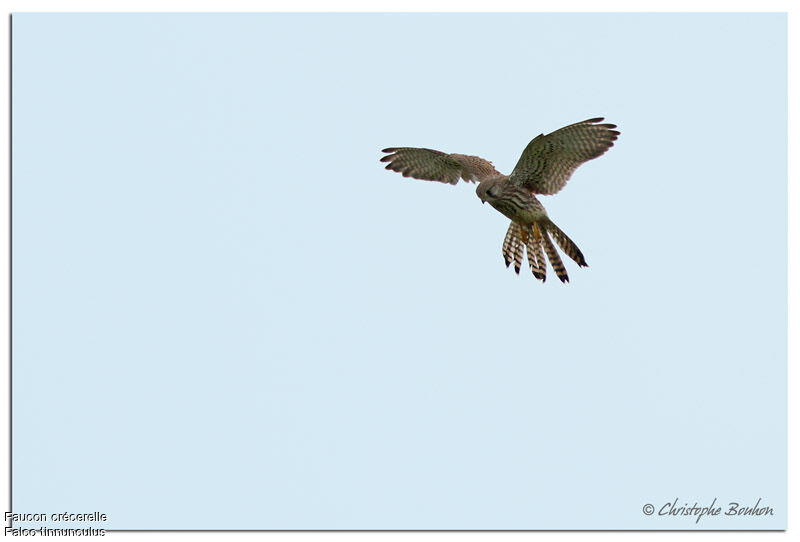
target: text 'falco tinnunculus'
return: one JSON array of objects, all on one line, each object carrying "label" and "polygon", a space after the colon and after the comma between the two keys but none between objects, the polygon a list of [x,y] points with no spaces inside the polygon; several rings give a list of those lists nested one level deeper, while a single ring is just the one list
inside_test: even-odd
[{"label": "text 'falco tinnunculus'", "polygon": [[511,174],[507,176],[497,171],[490,162],[479,157],[460,154],[449,154],[425,148],[397,147],[383,149],[382,162],[388,162],[386,169],[400,172],[403,176],[454,184],[460,179],[469,182],[478,182],[476,193],[483,203],[488,202],[511,221],[503,243],[502,252],[507,268],[513,262],[516,273],[519,274],[526,247],[528,263],[534,276],[543,282],[546,278],[546,255],[561,282],[568,282],[569,278],[563,263],[551,240],[550,235],[565,253],[580,266],[587,266],[584,256],[573,241],[551,221],[535,194],[552,195],[560,191],[580,165],[602,155],[612,146],[620,133],[614,124],[601,124],[604,118],[593,118],[564,127],[546,135],[540,134],[527,145]]}]

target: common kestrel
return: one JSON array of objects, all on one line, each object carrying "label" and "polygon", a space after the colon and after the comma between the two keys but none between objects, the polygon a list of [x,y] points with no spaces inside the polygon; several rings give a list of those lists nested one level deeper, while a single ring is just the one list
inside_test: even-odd
[{"label": "common kestrel", "polygon": [[511,174],[507,176],[497,171],[490,162],[479,157],[460,154],[449,154],[425,148],[397,147],[382,149],[388,155],[381,157],[381,162],[387,162],[386,169],[400,172],[405,177],[443,182],[455,185],[459,179],[469,182],[478,182],[476,193],[483,203],[487,202],[511,220],[501,249],[507,268],[513,261],[515,272],[519,274],[526,247],[528,263],[534,276],[542,282],[546,281],[546,255],[561,282],[568,282],[569,278],[563,263],[551,240],[551,236],[562,250],[581,267],[587,266],[584,256],[573,241],[549,219],[546,210],[534,194],[551,195],[560,191],[580,165],[602,155],[613,145],[619,134],[614,124],[601,124],[604,118],[593,118],[564,127],[546,135],[540,134],[527,145]]}]

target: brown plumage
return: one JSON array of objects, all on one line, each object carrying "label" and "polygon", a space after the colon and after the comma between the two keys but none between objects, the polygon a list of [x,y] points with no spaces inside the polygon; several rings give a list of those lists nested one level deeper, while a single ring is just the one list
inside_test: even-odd
[{"label": "brown plumage", "polygon": [[528,255],[529,264],[534,277],[543,282],[546,280],[546,261],[542,249],[540,235],[540,229],[534,224],[530,233],[527,238],[526,247]]},{"label": "brown plumage", "polygon": [[569,282],[567,271],[552,241],[581,267],[587,266],[584,256],[573,241],[548,218],[546,211],[534,194],[550,195],[559,192],[566,184],[576,169],[585,162],[603,155],[614,143],[620,134],[614,124],[602,124],[603,118],[594,118],[567,126],[546,135],[540,134],[527,145],[511,174],[507,176],[497,171],[490,162],[476,156],[445,153],[425,148],[397,147],[383,149],[387,155],[381,158],[381,162],[387,162],[386,169],[400,172],[403,176],[454,184],[460,179],[479,183],[475,193],[483,200],[512,220],[503,243],[502,252],[507,268],[513,261],[515,272],[519,274],[526,249],[530,268],[534,276],[543,282],[547,279],[544,253],[561,282]]}]

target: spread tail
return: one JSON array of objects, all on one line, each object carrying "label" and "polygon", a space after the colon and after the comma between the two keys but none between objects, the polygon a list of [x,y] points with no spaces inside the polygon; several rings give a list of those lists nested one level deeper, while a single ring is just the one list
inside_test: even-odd
[{"label": "spread tail", "polygon": [[534,277],[542,282],[546,282],[546,261],[545,254],[557,276],[562,282],[569,282],[568,274],[562,261],[552,241],[551,237],[565,253],[581,267],[588,266],[583,255],[575,243],[559,228],[551,221],[547,220],[534,223],[531,227],[524,227],[512,221],[507,231],[502,247],[503,257],[508,268],[513,261],[515,273],[519,274],[524,254],[526,251],[529,265]]}]

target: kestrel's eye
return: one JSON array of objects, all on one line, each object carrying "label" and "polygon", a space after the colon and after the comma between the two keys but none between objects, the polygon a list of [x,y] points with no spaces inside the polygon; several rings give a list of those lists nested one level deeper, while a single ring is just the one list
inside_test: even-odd
[{"label": "kestrel's eye", "polygon": [[498,197],[499,195],[499,191],[498,187],[494,186],[491,186],[487,191],[488,194],[493,197]]}]

